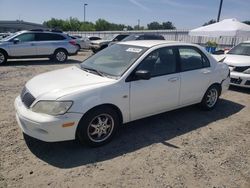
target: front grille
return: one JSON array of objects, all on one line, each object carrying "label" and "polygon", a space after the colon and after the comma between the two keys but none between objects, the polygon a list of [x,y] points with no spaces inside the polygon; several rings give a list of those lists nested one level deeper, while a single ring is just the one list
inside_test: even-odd
[{"label": "front grille", "polygon": [[245,85],[250,85],[250,80],[247,80],[245,83]]},{"label": "front grille", "polygon": [[244,66],[242,67],[235,67],[233,70],[233,71],[238,72],[243,72],[249,68],[250,68],[250,66]]},{"label": "front grille", "polygon": [[230,82],[234,84],[240,84],[242,81],[242,79],[238,78],[239,79],[233,78],[231,78]]},{"label": "front grille", "polygon": [[21,99],[24,104],[28,109],[35,100],[35,97],[28,91],[26,87],[24,87],[21,93]]}]

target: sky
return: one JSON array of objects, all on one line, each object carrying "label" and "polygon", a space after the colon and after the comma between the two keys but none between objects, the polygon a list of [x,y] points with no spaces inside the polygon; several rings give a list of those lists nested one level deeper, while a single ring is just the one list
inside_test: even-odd
[{"label": "sky", "polygon": [[[84,3],[87,3],[86,10],[86,21],[94,22],[98,19],[101,18],[113,23],[119,23],[132,26],[137,25],[139,18],[141,26],[145,26],[149,23],[155,21],[160,22],[170,21],[179,29],[192,29],[200,26],[211,19],[216,19],[218,12],[220,0],[0,0],[0,20],[17,20],[19,19],[30,22],[41,23],[52,18],[66,19],[70,17],[75,17],[82,21],[84,18]],[[241,21],[250,20],[250,0],[224,0],[221,15],[221,19],[231,18],[235,18]]]}]

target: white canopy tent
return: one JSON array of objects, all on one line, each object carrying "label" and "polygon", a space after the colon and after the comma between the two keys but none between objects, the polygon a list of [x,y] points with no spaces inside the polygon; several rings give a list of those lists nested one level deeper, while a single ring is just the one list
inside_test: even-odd
[{"label": "white canopy tent", "polygon": [[201,27],[189,31],[189,35],[192,36],[197,36],[216,37],[226,36],[237,37],[250,37],[250,26],[246,24],[240,22],[233,18],[234,19],[226,19],[216,23]]}]

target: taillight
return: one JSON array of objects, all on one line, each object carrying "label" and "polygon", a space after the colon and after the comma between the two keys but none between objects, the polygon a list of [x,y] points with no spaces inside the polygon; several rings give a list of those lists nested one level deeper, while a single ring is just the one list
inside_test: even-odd
[{"label": "taillight", "polygon": [[76,41],[74,40],[70,40],[69,43],[75,46],[76,45]]}]

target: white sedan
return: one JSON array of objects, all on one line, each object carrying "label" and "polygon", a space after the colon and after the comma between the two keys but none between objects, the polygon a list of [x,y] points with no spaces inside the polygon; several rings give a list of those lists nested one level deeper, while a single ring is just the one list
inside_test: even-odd
[{"label": "white sedan", "polygon": [[79,139],[82,143],[86,143],[92,146],[99,146],[110,141],[121,124],[156,114],[190,105],[199,103],[203,109],[210,110],[214,108],[217,103],[219,96],[228,89],[230,79],[228,66],[223,63],[219,63],[201,47],[197,45],[184,43],[163,41],[157,41],[138,41],[122,42],[114,45],[90,57],[78,66],[74,66],[46,73],[39,75],[28,81],[21,94],[16,98],[15,103],[16,115],[18,123],[24,133],[41,140],[49,142]]},{"label": "white sedan", "polygon": [[229,67],[231,71],[231,83],[229,84],[233,85],[248,88],[250,88],[250,41],[246,41],[244,42],[239,44],[233,48],[225,55],[224,62],[229,65]]}]

